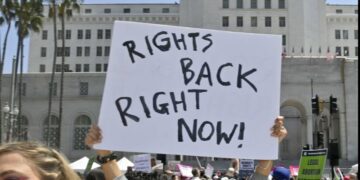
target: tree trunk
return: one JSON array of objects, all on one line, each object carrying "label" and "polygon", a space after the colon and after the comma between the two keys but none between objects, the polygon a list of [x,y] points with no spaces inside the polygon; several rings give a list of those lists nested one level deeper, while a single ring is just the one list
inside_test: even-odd
[{"label": "tree trunk", "polygon": [[59,109],[59,119],[60,123],[59,130],[59,139],[60,141],[61,133],[61,125],[62,121],[63,107],[63,94],[64,74],[65,56],[65,25],[64,14],[61,18],[62,34],[62,47],[63,51],[62,56],[61,69],[60,88],[60,92]]},{"label": "tree trunk", "polygon": [[23,38],[21,39],[20,50],[20,69],[19,86],[19,93],[18,97],[19,103],[18,107],[19,111],[17,118],[17,140],[20,141],[20,134],[22,134],[21,130],[22,116],[22,98],[23,86],[22,82],[23,78]]},{"label": "tree trunk", "polygon": [[50,145],[50,141],[49,137],[50,133],[51,113],[53,88],[54,83],[55,69],[56,64],[57,48],[57,29],[56,22],[57,8],[55,0],[52,0],[52,5],[54,9],[53,21],[54,25],[54,49],[53,62],[51,78],[49,88],[49,97],[48,104],[47,123],[47,134],[46,143],[49,148]]},{"label": "tree trunk", "polygon": [[[2,105],[2,86],[3,88],[2,84],[3,70],[5,62],[5,58],[7,42],[8,36],[11,26],[11,21],[9,21],[3,44],[3,49],[2,54],[3,52],[0,62],[0,108],[4,107]],[[2,111],[0,111],[0,127],[3,127],[3,122],[2,118],[3,116]],[[2,128],[0,128],[0,143],[1,145],[3,138],[2,140],[3,131],[2,133]]]}]

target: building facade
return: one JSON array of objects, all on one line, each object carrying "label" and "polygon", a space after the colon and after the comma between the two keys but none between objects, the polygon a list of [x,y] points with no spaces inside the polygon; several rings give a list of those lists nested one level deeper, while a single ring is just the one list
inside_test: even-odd
[{"label": "building facade", "polygon": [[[83,142],[86,133],[91,123],[96,123],[98,116],[110,50],[112,31],[112,25],[115,20],[132,21],[232,31],[255,33],[277,34],[282,36],[282,41],[284,58],[282,66],[281,101],[280,114],[285,116],[289,135],[280,146],[280,158],[286,160],[298,159],[303,145],[308,144],[312,145],[316,144],[316,133],[319,129],[326,132],[326,139],[336,139],[340,145],[342,160],[356,161],[358,157],[358,133],[358,103],[357,99],[358,95],[358,56],[357,43],[358,33],[357,20],[358,22],[357,6],[333,5],[326,4],[324,0],[205,0],[181,0],[180,4],[101,4],[97,5],[83,4],[79,13],[74,13],[73,17],[66,21],[65,36],[66,42],[65,49],[58,47],[58,64],[55,70],[60,71],[60,55],[63,50],[66,57],[66,67],[64,93],[64,115],[61,123],[58,119],[59,78],[57,80],[53,94],[55,98],[53,105],[50,127],[47,126],[47,111],[48,89],[52,67],[53,51],[53,23],[51,19],[45,18],[42,32],[30,36],[29,66],[28,73],[24,77],[22,115],[23,113],[23,131],[28,132],[26,138],[43,141],[48,140],[52,146],[57,147],[71,159],[76,159],[85,155],[90,155],[94,153],[86,147]],[[331,94],[338,99],[339,112],[335,115],[330,115],[327,105],[319,116],[313,116],[311,108],[311,98],[316,94],[326,102]],[[6,75],[2,95],[5,99],[9,96],[10,77]],[[57,30],[59,44],[61,44],[61,30]],[[48,128],[54,133],[47,134]]]}]

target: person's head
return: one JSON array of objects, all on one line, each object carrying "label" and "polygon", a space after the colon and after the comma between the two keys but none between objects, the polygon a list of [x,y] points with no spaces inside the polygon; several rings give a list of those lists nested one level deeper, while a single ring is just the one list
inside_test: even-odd
[{"label": "person's head", "polygon": [[194,168],[193,167],[192,172],[193,177],[200,177],[200,170],[198,168]]},{"label": "person's head", "polygon": [[233,159],[231,162],[231,167],[234,168],[235,171],[239,171],[240,165],[239,159]]},{"label": "person's head", "polygon": [[151,168],[152,167],[156,166],[156,159],[155,158],[151,158],[151,162],[150,160],[151,164]]},{"label": "person's head", "polygon": [[275,180],[289,180],[291,175],[291,174],[290,170],[284,167],[276,167],[273,172],[272,175],[272,179]]},{"label": "person's head", "polygon": [[12,143],[4,144],[0,146],[0,179],[12,179],[43,180],[43,179],[50,180],[62,180],[66,179],[79,180],[79,176],[71,169],[68,163],[65,159],[60,153],[55,150],[46,147],[38,143],[34,142],[16,142]]}]

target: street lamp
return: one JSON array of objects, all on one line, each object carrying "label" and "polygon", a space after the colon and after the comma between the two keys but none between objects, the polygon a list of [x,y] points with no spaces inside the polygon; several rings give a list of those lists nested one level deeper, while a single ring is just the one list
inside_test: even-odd
[{"label": "street lamp", "polygon": [[[5,121],[4,126],[6,133],[6,142],[11,142],[13,141],[13,137],[15,137],[14,132],[15,134],[14,128],[16,128],[15,123],[17,119],[17,117],[19,113],[19,111],[16,105],[15,105],[12,107],[9,106],[7,102],[5,102],[5,104],[2,110],[4,114],[4,119]],[[1,133],[0,138],[2,138],[2,134]]]}]

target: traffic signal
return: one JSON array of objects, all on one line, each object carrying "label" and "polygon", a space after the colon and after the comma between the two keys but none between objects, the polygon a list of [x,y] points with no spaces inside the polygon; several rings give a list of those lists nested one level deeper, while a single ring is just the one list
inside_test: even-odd
[{"label": "traffic signal", "polygon": [[312,113],[314,114],[319,115],[320,110],[319,109],[319,98],[317,94],[314,98],[313,96],[311,100],[312,106]]},{"label": "traffic signal", "polygon": [[317,132],[317,138],[318,144],[318,148],[323,148],[325,144],[324,143],[324,133],[322,132]]},{"label": "traffic signal", "polygon": [[330,114],[333,114],[338,112],[337,102],[337,98],[336,98],[331,95],[329,100],[330,106],[329,104],[330,108]]}]

